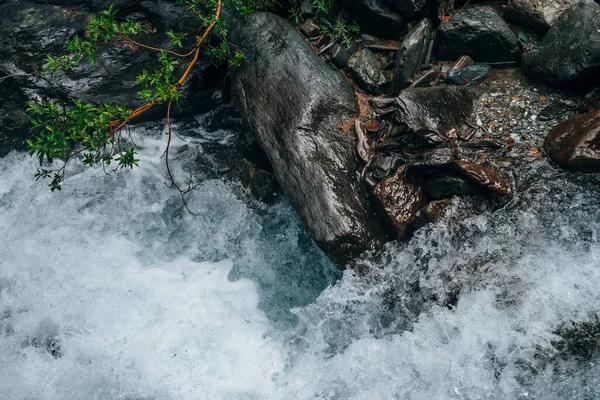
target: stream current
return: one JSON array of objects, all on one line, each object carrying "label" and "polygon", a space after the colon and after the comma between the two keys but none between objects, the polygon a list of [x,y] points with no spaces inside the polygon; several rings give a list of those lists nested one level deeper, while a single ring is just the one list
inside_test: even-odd
[{"label": "stream current", "polygon": [[[164,138],[138,135],[134,139],[140,147],[140,167],[107,175],[99,168],[71,167],[63,191],[51,193],[44,182],[33,180],[37,162],[26,154],[14,152],[0,160],[0,399],[39,400],[307,399],[600,399],[600,242],[600,214],[597,177],[560,172],[542,160],[519,171],[519,196],[503,207],[480,207],[472,213],[469,200],[457,200],[446,221],[420,229],[409,242],[389,244],[381,261],[372,262],[366,275],[338,271],[306,234],[298,217],[284,198],[269,206],[248,206],[235,183],[207,176],[189,196],[188,206],[196,214],[179,216],[178,194],[165,186]],[[201,149],[214,138],[191,140]]]}]

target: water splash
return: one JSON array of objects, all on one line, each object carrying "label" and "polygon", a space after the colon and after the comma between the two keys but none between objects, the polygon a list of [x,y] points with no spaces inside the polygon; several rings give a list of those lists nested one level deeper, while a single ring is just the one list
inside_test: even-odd
[{"label": "water splash", "polygon": [[[189,198],[196,215],[179,219],[177,197],[161,183],[165,179],[160,157],[164,143],[157,137],[136,138],[142,148],[142,168],[107,176],[100,171],[74,168],[62,193],[50,193],[42,183],[31,180],[34,162],[23,154],[11,154],[0,162],[0,399],[422,399],[573,398],[592,399],[600,397],[599,358],[593,335],[600,303],[600,258],[597,177],[560,173],[542,162],[521,171],[521,196],[501,209],[470,213],[469,201],[457,202],[447,221],[421,229],[409,243],[389,245],[381,261],[373,262],[369,274],[340,274],[308,238],[285,200],[268,209],[250,208],[239,197],[234,184],[219,180],[209,171],[200,187]],[[206,141],[202,138],[182,146],[182,155]]]}]

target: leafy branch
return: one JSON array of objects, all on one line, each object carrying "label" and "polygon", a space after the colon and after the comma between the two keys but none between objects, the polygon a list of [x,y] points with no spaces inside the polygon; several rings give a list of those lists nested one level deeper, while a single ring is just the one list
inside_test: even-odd
[{"label": "leafy branch", "polygon": [[[86,38],[75,36],[67,45],[68,54],[58,57],[49,54],[44,73],[51,74],[60,70],[75,70],[83,61],[95,66],[99,47],[124,42],[132,46],[159,53],[157,68],[150,72],[144,69],[136,80],[144,87],[139,93],[145,104],[133,110],[110,104],[96,105],[74,100],[70,105],[63,105],[53,101],[36,101],[29,104],[27,111],[30,117],[34,138],[28,141],[29,153],[38,158],[41,167],[34,176],[38,179],[49,179],[51,191],[62,190],[67,163],[76,157],[81,157],[85,165],[116,165],[115,169],[132,168],[139,165],[135,150],[124,142],[122,131],[129,123],[158,104],[167,103],[167,146],[165,152],[165,162],[171,186],[178,190],[182,200],[181,211],[186,207],[185,194],[195,187],[190,183],[186,189],[176,182],[169,164],[169,151],[172,137],[171,116],[171,106],[180,99],[180,90],[200,57],[202,46],[208,42],[212,32],[216,30],[222,38],[226,38],[226,29],[221,20],[225,1],[244,16],[263,7],[272,0],[176,0],[199,17],[202,34],[197,37],[192,48],[186,53],[149,46],[139,42],[135,37],[149,31],[141,22],[128,19],[117,21],[117,10],[112,6],[89,19]],[[229,67],[239,66],[245,57],[243,53],[231,50],[229,45],[224,39],[216,48],[207,48],[208,54],[222,61],[229,60]],[[188,34],[170,31],[167,34],[173,48],[181,49]],[[46,163],[51,163],[55,160],[62,160],[62,166],[55,168],[45,168]],[[180,76],[175,75],[180,64],[186,66]]]}]

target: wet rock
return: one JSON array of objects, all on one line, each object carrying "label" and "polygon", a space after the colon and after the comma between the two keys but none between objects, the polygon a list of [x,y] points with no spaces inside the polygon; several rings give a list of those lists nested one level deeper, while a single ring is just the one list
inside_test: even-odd
[{"label": "wet rock", "polygon": [[600,172],[600,111],[594,111],[594,112],[578,115],[555,126],[547,137],[544,143],[544,149],[551,159],[559,165],[565,168],[585,172]]},{"label": "wet rock", "polygon": [[408,86],[410,77],[416,73],[426,58],[427,52],[431,38],[432,28],[432,23],[429,19],[425,18],[409,31],[409,32],[403,39],[400,50],[396,54],[391,87],[391,94],[398,95],[400,91]]},{"label": "wet rock", "polygon": [[279,187],[275,176],[272,172],[261,169],[256,165],[245,159],[241,158],[233,169],[228,174],[229,178],[239,181],[249,195],[256,200],[265,203],[270,203],[274,201]]},{"label": "wet rock", "polygon": [[440,68],[436,66],[424,73],[420,77],[416,77],[414,81],[411,85],[411,87],[426,87],[434,85],[438,81],[439,81],[441,76],[441,72]]},{"label": "wet rock", "polygon": [[397,40],[407,29],[407,25],[403,16],[399,13],[391,8],[385,0],[345,0],[344,5],[351,19],[356,20],[363,31],[381,38]]},{"label": "wet rock", "polygon": [[361,175],[368,187],[373,188],[383,179],[394,173],[401,165],[405,163],[405,160],[402,155],[395,153],[382,153],[376,152],[371,157],[363,170]]},{"label": "wet rock", "polygon": [[487,6],[473,6],[453,15],[452,19],[448,22],[441,24],[437,31],[436,42],[437,55],[440,60],[449,61],[455,60],[462,55],[467,55],[471,57],[477,62],[494,62],[515,61],[520,53],[517,37],[496,11]]},{"label": "wet rock", "polygon": [[439,0],[388,0],[389,4],[395,9],[399,11],[404,17],[412,18],[425,15],[439,5]]},{"label": "wet rock", "polygon": [[334,259],[344,265],[386,237],[371,214],[361,184],[355,172],[360,170],[360,161],[351,135],[344,134],[338,127],[342,122],[356,117],[357,106],[352,87],[333,69],[322,60],[286,20],[269,13],[256,13],[231,27],[228,39],[246,53],[247,61],[237,69],[233,78],[233,92],[241,110],[258,141],[270,160],[276,176],[284,192],[301,217],[308,231],[316,242]]},{"label": "wet rock", "polygon": [[437,222],[442,219],[448,207],[452,205],[452,200],[448,199],[443,199],[441,200],[432,201],[425,206],[422,210],[426,216],[429,223]]},{"label": "wet rock", "polygon": [[578,0],[509,0],[505,14],[506,18],[518,24],[543,34],[545,34],[564,11]]},{"label": "wet rock", "polygon": [[427,181],[425,187],[427,195],[432,199],[439,200],[456,196],[464,196],[472,194],[473,192],[469,183],[465,178],[458,176],[437,175]]},{"label": "wet rock", "polygon": [[416,169],[420,170],[427,169],[435,169],[450,166],[456,158],[456,149],[452,146],[440,146],[435,148],[434,148],[413,156],[408,159],[408,164],[411,169]]},{"label": "wet rock", "polygon": [[510,182],[503,172],[495,168],[465,161],[456,161],[455,164],[456,168],[466,177],[481,187],[496,194],[503,196],[510,196],[512,192]]},{"label": "wet rock", "polygon": [[2,74],[0,69],[0,157],[3,157],[12,150],[23,150],[26,146],[26,140],[29,136],[29,118],[25,112],[25,106],[29,99],[27,95],[23,90],[20,83],[21,79],[16,77],[8,78],[6,73]]},{"label": "wet rock", "polygon": [[312,19],[308,19],[300,25],[300,29],[302,32],[306,37],[311,38],[316,36],[320,34],[320,28],[317,24],[316,25]]},{"label": "wet rock", "polygon": [[343,43],[338,43],[332,46],[331,51],[331,62],[339,68],[345,67],[348,61],[353,54],[358,50],[358,46],[355,41],[349,44]]},{"label": "wet rock", "polygon": [[395,105],[396,101],[397,100],[393,97],[373,97],[369,100],[373,106],[373,107],[383,109]]},{"label": "wet rock", "polygon": [[489,76],[492,70],[490,66],[486,64],[474,64],[469,66],[452,70],[448,74],[447,82],[450,84],[459,85],[474,85],[482,82],[486,80]]},{"label": "wet rock", "polygon": [[446,214],[447,210],[452,204],[452,199],[443,199],[441,200],[435,200],[430,202],[418,212],[415,218],[411,224],[414,230],[419,229],[428,224],[437,222],[443,219]]},{"label": "wet rock", "polygon": [[450,86],[415,88],[404,89],[397,99],[396,113],[398,119],[404,121],[411,130],[433,143],[440,142],[446,139],[446,133],[455,128],[464,124],[472,114],[478,94],[475,90],[465,87]]},{"label": "wet rock", "polygon": [[387,219],[396,237],[401,238],[405,235],[409,226],[415,218],[417,213],[425,204],[425,195],[424,191],[420,186],[410,182],[407,176],[407,170],[406,166],[402,166],[392,175],[384,179],[374,188],[372,193],[378,205],[385,213]]},{"label": "wet rock", "polygon": [[548,121],[553,120],[560,119],[566,114],[574,108],[562,103],[553,103],[544,108],[538,115],[538,120],[543,121]]},{"label": "wet rock", "polygon": [[387,90],[391,82],[391,78],[387,72],[382,70],[379,61],[373,52],[368,49],[362,49],[354,54],[348,61],[347,68],[358,86],[362,89],[371,94],[380,94]]},{"label": "wet rock", "polygon": [[522,69],[527,76],[538,81],[558,86],[573,85],[581,85],[586,88],[590,88],[590,83],[600,81],[600,30],[598,24],[600,17],[600,5],[591,0],[582,0],[567,10],[559,17],[543,39],[536,47],[525,55],[522,61]]}]

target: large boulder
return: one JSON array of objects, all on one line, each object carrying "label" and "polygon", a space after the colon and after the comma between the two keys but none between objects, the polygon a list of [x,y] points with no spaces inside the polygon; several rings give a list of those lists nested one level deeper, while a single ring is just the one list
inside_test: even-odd
[{"label": "large boulder", "polygon": [[438,58],[444,61],[453,61],[463,55],[468,55],[477,62],[505,62],[517,60],[520,54],[518,39],[507,24],[496,11],[487,6],[475,6],[463,10],[455,14],[448,22],[441,24],[437,31],[436,46]]},{"label": "large boulder", "polygon": [[522,63],[522,68],[526,75],[536,80],[546,83],[559,86],[582,84],[589,88],[592,81],[600,81],[600,5],[592,0],[581,0],[562,14],[547,33],[538,46],[524,56]]},{"label": "large boulder", "polygon": [[544,149],[551,159],[559,165],[565,168],[586,172],[600,172],[600,111],[594,111],[586,114],[581,114],[560,123],[553,128],[547,137],[544,144]]},{"label": "large boulder", "polygon": [[432,29],[432,23],[429,19],[425,18],[411,29],[409,33],[403,39],[400,50],[396,53],[391,90],[392,95],[398,95],[400,91],[408,86],[409,82],[409,78],[415,74],[425,60],[431,39]]},{"label": "large boulder", "polygon": [[387,4],[385,0],[345,0],[344,5],[351,19],[356,20],[364,32],[383,38],[396,40],[407,31],[407,25],[403,16]]},{"label": "large boulder", "polygon": [[540,33],[545,34],[563,12],[579,0],[509,0],[507,7],[506,14],[507,19],[511,20],[517,23]]},{"label": "large boulder", "polygon": [[233,94],[243,114],[270,160],[277,178],[284,192],[303,220],[308,231],[314,239],[333,259],[344,265],[385,237],[371,214],[356,172],[360,169],[360,163],[352,137],[344,133],[339,126],[344,121],[353,119],[357,114],[357,103],[352,88],[339,73],[324,62],[285,19],[269,13],[256,13],[232,26],[228,39],[245,52],[247,59],[235,72],[233,80]]}]

